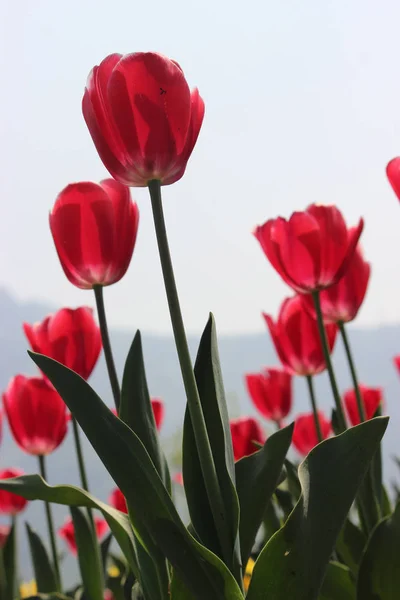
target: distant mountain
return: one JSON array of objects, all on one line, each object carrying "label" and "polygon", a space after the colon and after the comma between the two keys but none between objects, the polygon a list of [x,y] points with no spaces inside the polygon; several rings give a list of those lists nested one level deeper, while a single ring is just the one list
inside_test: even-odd
[{"label": "distant mountain", "polygon": [[[400,325],[365,329],[351,328],[350,339],[356,358],[360,381],[368,385],[382,386],[385,392],[386,412],[391,415],[391,422],[384,440],[385,468],[385,478],[388,482],[400,475],[390,457],[396,453],[400,454],[398,435],[400,424],[400,378],[393,367],[392,357],[400,351]],[[151,395],[162,397],[166,405],[166,416],[162,435],[170,460],[174,461],[179,453],[179,433],[182,425],[185,399],[173,337],[142,333],[147,374]],[[219,346],[226,393],[231,415],[256,414],[248,399],[243,383],[243,373],[258,370],[264,366],[278,364],[268,333],[248,335],[224,335],[219,337]],[[4,389],[12,376],[18,373],[35,374],[36,369],[26,352],[27,344],[22,331],[22,322],[36,322],[52,311],[52,307],[33,303],[19,303],[4,290],[0,290],[0,354],[3,358],[0,362],[0,388]],[[49,458],[49,482],[79,484],[72,435],[68,435],[62,447]],[[88,468],[91,491],[104,501],[107,497],[114,484],[85,439],[84,450]],[[36,459],[22,453],[13,442],[7,427],[0,450],[0,466],[19,466],[27,472],[37,472]],[[45,535],[44,512],[41,503],[32,503],[20,520],[21,568],[24,578],[29,577],[31,573],[22,521],[27,520]],[[114,330],[111,334],[116,363],[120,374],[135,331]],[[91,380],[92,385],[108,405],[113,404],[104,362],[101,358]],[[340,340],[338,340],[334,361],[342,391],[351,386],[350,379]],[[332,399],[326,374],[321,374],[316,381],[317,396],[320,407],[328,412],[332,409]],[[309,409],[305,382],[299,378],[295,383],[295,414]],[[76,560],[67,554],[65,568],[69,584],[76,575]],[[58,526],[69,512],[64,507],[54,507]],[[194,358],[200,336],[190,336],[189,344]]]}]

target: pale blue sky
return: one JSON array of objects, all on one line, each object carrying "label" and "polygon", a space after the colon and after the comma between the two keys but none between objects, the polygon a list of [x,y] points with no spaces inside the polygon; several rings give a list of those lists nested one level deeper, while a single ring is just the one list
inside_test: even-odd
[{"label": "pale blue sky", "polygon": [[[2,0],[0,20],[1,115],[0,238],[0,283],[22,299],[43,299],[58,306],[93,304],[91,293],[77,290],[65,279],[54,251],[48,225],[48,213],[58,192],[71,181],[103,179],[107,174],[95,150],[80,112],[81,98],[88,71],[110,52],[157,50],[180,61],[190,84],[198,86],[207,106],[204,125],[183,181],[164,189],[166,217],[185,319],[189,330],[201,330],[211,309],[215,314],[220,332],[262,331],[261,309],[275,314],[287,290],[267,262],[251,234],[253,226],[279,214],[286,216],[312,202],[337,203],[351,224],[362,214],[367,222],[362,244],[374,267],[369,295],[358,322],[361,326],[400,321],[400,207],[385,178],[386,161],[400,153],[399,3],[395,1],[303,1],[191,2],[180,0],[142,2],[86,0],[63,2],[51,0]],[[156,331],[170,331],[170,327],[146,189],[132,190],[141,210],[140,232],[131,267],[123,280],[105,292],[112,324]]]}]

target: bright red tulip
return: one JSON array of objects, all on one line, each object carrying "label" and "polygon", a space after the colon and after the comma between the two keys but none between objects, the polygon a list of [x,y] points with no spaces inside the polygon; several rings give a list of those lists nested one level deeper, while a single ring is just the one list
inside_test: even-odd
[{"label": "bright red tulip", "polygon": [[[319,443],[313,413],[299,415],[296,419],[293,433],[292,442],[296,449],[301,455],[305,456]],[[322,412],[318,411],[319,422],[321,427],[322,438],[325,439],[331,434],[331,422],[327,420]]]},{"label": "bright red tulip", "polygon": [[3,396],[3,403],[13,437],[18,445],[26,452],[33,455],[47,455],[54,451],[63,441],[67,431],[66,405],[54,388],[44,378],[36,377],[28,378],[22,375],[18,375],[11,380]]},{"label": "bright red tulip", "polygon": [[119,488],[115,488],[111,493],[109,499],[109,504],[115,508],[116,509],[122,512],[127,514],[128,510],[125,497],[122,493]]},{"label": "bright red tulip", "polygon": [[124,276],[130,263],[136,239],[139,219],[139,212],[136,204],[131,201],[129,188],[111,179],[105,179],[98,184],[91,182],[81,182],[68,185],[58,196],[50,216],[50,227],[55,245],[63,270],[71,283],[82,289],[90,289],[97,285],[107,286],[117,282]]},{"label": "bright red tulip", "polygon": [[266,437],[259,422],[255,418],[249,417],[241,417],[230,421],[230,427],[232,439],[233,451],[235,461],[239,460],[245,456],[250,455],[259,450],[259,446],[256,444],[264,444]]},{"label": "bright red tulip", "polygon": [[76,372],[86,380],[90,376],[98,359],[102,346],[100,329],[93,317],[93,309],[86,307],[81,307],[76,309],[63,308],[54,314],[48,316],[41,322],[31,325],[24,322],[23,329],[33,351],[49,356]]},{"label": "bright red tulip", "polygon": [[[298,295],[287,299],[282,303],[277,321],[273,321],[270,315],[263,314],[271,335],[278,356],[283,365],[290,373],[300,375],[314,375],[323,371],[326,366],[317,324],[304,307],[301,296]],[[337,325],[328,323],[326,330],[330,350],[332,353],[337,333]]]},{"label": "bright red tulip", "polygon": [[[74,525],[72,519],[68,518],[65,523],[58,531],[59,536],[64,539],[71,553],[75,555],[77,554],[77,546],[75,536]],[[105,520],[95,516],[94,521],[95,526],[97,539],[101,540],[102,538],[108,530],[109,526]]]},{"label": "bright red tulip", "polygon": [[[367,420],[373,418],[378,408],[383,402],[383,390],[380,388],[372,388],[360,384],[359,386],[364,406],[366,416]],[[349,419],[353,426],[357,425],[361,423],[358,407],[355,390],[351,389],[346,391],[343,397],[344,402]]]},{"label": "bright red tulip", "polygon": [[393,358],[393,360],[395,365],[399,373],[400,373],[400,355],[398,355]]},{"label": "bright red tulip", "polygon": [[294,212],[288,221],[281,217],[267,221],[264,225],[257,227],[254,233],[270,263],[286,283],[297,292],[306,293],[327,288],[339,281],[346,271],[354,253],[363,228],[363,222],[361,218],[357,228],[348,230],[341,212],[334,206],[311,205],[303,212]]},{"label": "bright red tulip", "polygon": [[145,187],[150,180],[159,179],[162,185],[172,184],[182,177],[198,136],[204,116],[204,104],[197,90],[190,91],[182,70],[176,62],[160,54],[150,52],[124,55],[111,54],[90,72],[82,104],[83,115],[99,155],[105,166],[116,180],[128,186]]},{"label": "bright red tulip", "polygon": [[389,162],[386,169],[387,176],[390,183],[398,199],[400,200],[400,157],[396,157]]},{"label": "bright red tulip", "polygon": [[0,548],[4,547],[5,544],[8,536],[11,530],[11,527],[9,526],[0,524]]},{"label": "bright red tulip", "polygon": [[[366,295],[371,269],[370,264],[364,260],[362,253],[358,246],[343,277],[335,284],[327,289],[320,292],[320,299],[323,318],[326,323],[344,323],[349,322],[355,319]],[[309,293],[302,296],[303,303],[315,319],[316,315],[313,299]]]},{"label": "bright red tulip", "polygon": [[[28,501],[23,497],[8,491],[0,490],[0,514],[15,515],[19,513],[24,510],[26,506]],[[0,480],[12,478],[17,477],[24,475],[24,472],[22,470],[15,468],[8,468],[0,471]]]},{"label": "bright red tulip", "polygon": [[275,421],[279,423],[287,416],[291,409],[292,401],[292,375],[283,369],[273,368],[269,368],[260,373],[245,375],[248,392],[254,404],[261,414],[267,419]]},{"label": "bright red tulip", "polygon": [[151,401],[153,412],[157,430],[160,430],[164,419],[164,406],[163,401],[157,398],[152,398]]}]

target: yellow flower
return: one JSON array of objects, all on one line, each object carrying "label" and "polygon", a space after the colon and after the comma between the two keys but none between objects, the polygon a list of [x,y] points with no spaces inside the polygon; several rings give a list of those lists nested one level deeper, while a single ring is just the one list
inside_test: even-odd
[{"label": "yellow flower", "polygon": [[250,557],[247,563],[245,572],[243,580],[244,584],[245,591],[247,592],[249,587],[255,563],[255,561],[251,558]]},{"label": "yellow flower", "polygon": [[115,578],[119,577],[121,573],[120,572],[119,568],[115,565],[113,565],[109,567],[107,571],[109,576],[110,577]]},{"label": "yellow flower", "polygon": [[28,598],[32,596],[36,596],[38,592],[37,587],[36,581],[35,580],[31,580],[31,581],[23,583],[20,586],[20,598],[23,599]]}]

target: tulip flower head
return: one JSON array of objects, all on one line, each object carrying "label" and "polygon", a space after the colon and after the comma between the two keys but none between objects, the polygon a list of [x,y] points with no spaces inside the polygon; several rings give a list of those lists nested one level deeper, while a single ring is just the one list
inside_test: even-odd
[{"label": "tulip flower head", "polygon": [[131,201],[129,188],[111,179],[105,179],[98,184],[90,182],[82,182],[70,184],[60,193],[50,214],[50,228],[61,265],[70,282],[81,289],[92,289],[95,285],[107,286],[117,282],[125,275],[131,260],[137,235],[139,216],[137,205]]},{"label": "tulip flower head", "polygon": [[51,315],[47,316],[43,321],[32,325],[24,323],[23,329],[33,351],[48,356],[73,370],[86,380],[90,376],[101,352],[102,345],[100,329],[93,317],[93,309],[86,307],[81,307],[76,309],[64,308]]},{"label": "tulip flower head", "polygon": [[230,428],[231,432],[234,458],[235,462],[246,456],[250,455],[259,450],[259,446],[264,444],[266,437],[259,422],[252,417],[241,417],[230,421]]},{"label": "tulip flower head", "polygon": [[[3,514],[13,516],[23,511],[27,504],[27,500],[21,496],[5,490],[0,490],[0,514]],[[8,468],[0,471],[0,480],[19,477],[25,474],[22,470],[15,468]]]},{"label": "tulip flower head", "polygon": [[[65,541],[71,553],[75,555],[77,554],[77,547],[73,520],[70,518],[68,518],[65,523],[58,531],[59,536]],[[109,526],[105,520],[97,517],[94,518],[94,523],[97,537],[99,541],[102,539],[108,530]]]},{"label": "tulip flower head", "polygon": [[152,52],[140,52],[126,55],[114,54],[107,56],[99,65],[94,67],[88,78],[82,104],[83,115],[94,143],[101,159],[112,176],[121,183],[129,186],[144,187],[152,180],[159,180],[162,185],[172,184],[182,177],[200,131],[204,114],[204,104],[197,89],[190,90],[180,66],[174,61],[160,54]]},{"label": "tulip flower head", "polygon": [[345,273],[354,253],[363,228],[363,220],[360,219],[358,227],[348,230],[343,217],[336,206],[309,205],[305,212],[294,212],[288,221],[281,217],[267,221],[264,225],[255,228],[254,234],[261,246],[268,260],[284,281],[296,292],[305,293],[319,291],[337,283]]},{"label": "tulip flower head", "polygon": [[[359,387],[367,420],[373,418],[380,405],[383,405],[383,392],[381,388],[373,388],[360,384]],[[344,393],[343,399],[350,422],[354,426],[361,423],[358,407],[355,390],[351,389]]]},{"label": "tulip flower head", "polygon": [[122,493],[119,488],[114,488],[114,489],[111,493],[109,499],[109,504],[115,508],[116,509],[122,512],[127,514],[128,510],[125,497]]},{"label": "tulip flower head", "polygon": [[267,419],[279,423],[290,413],[292,402],[292,375],[283,369],[273,368],[269,368],[260,373],[248,374],[245,376],[248,393],[253,403],[259,412]]},{"label": "tulip flower head", "polygon": [[[281,362],[287,371],[295,375],[315,375],[325,370],[326,366],[317,323],[305,308],[303,304],[301,294],[287,299],[282,303],[277,320],[273,321],[270,315],[262,314],[269,329],[276,351]],[[337,328],[336,324],[327,324],[326,330],[329,348],[332,353],[336,338]]]},{"label": "tulip flower head", "polygon": [[3,403],[13,437],[22,450],[29,454],[42,456],[47,455],[54,451],[63,441],[67,431],[66,405],[53,386],[41,377],[35,377],[29,378],[22,375],[18,375],[12,379],[3,395]]},{"label": "tulip flower head", "polygon": [[400,157],[396,157],[389,162],[386,168],[386,172],[389,182],[393,189],[393,190],[400,201]]},{"label": "tulip flower head", "polygon": [[[292,442],[297,451],[302,455],[306,456],[319,442],[313,413],[300,414],[296,419],[292,438]],[[331,434],[331,422],[327,420],[322,412],[318,410],[318,416],[321,429],[322,438],[325,439]]]},{"label": "tulip flower head", "polygon": [[164,411],[165,413],[163,401],[157,398],[152,398],[151,401],[154,416],[156,427],[158,431],[160,430],[164,419]]}]

